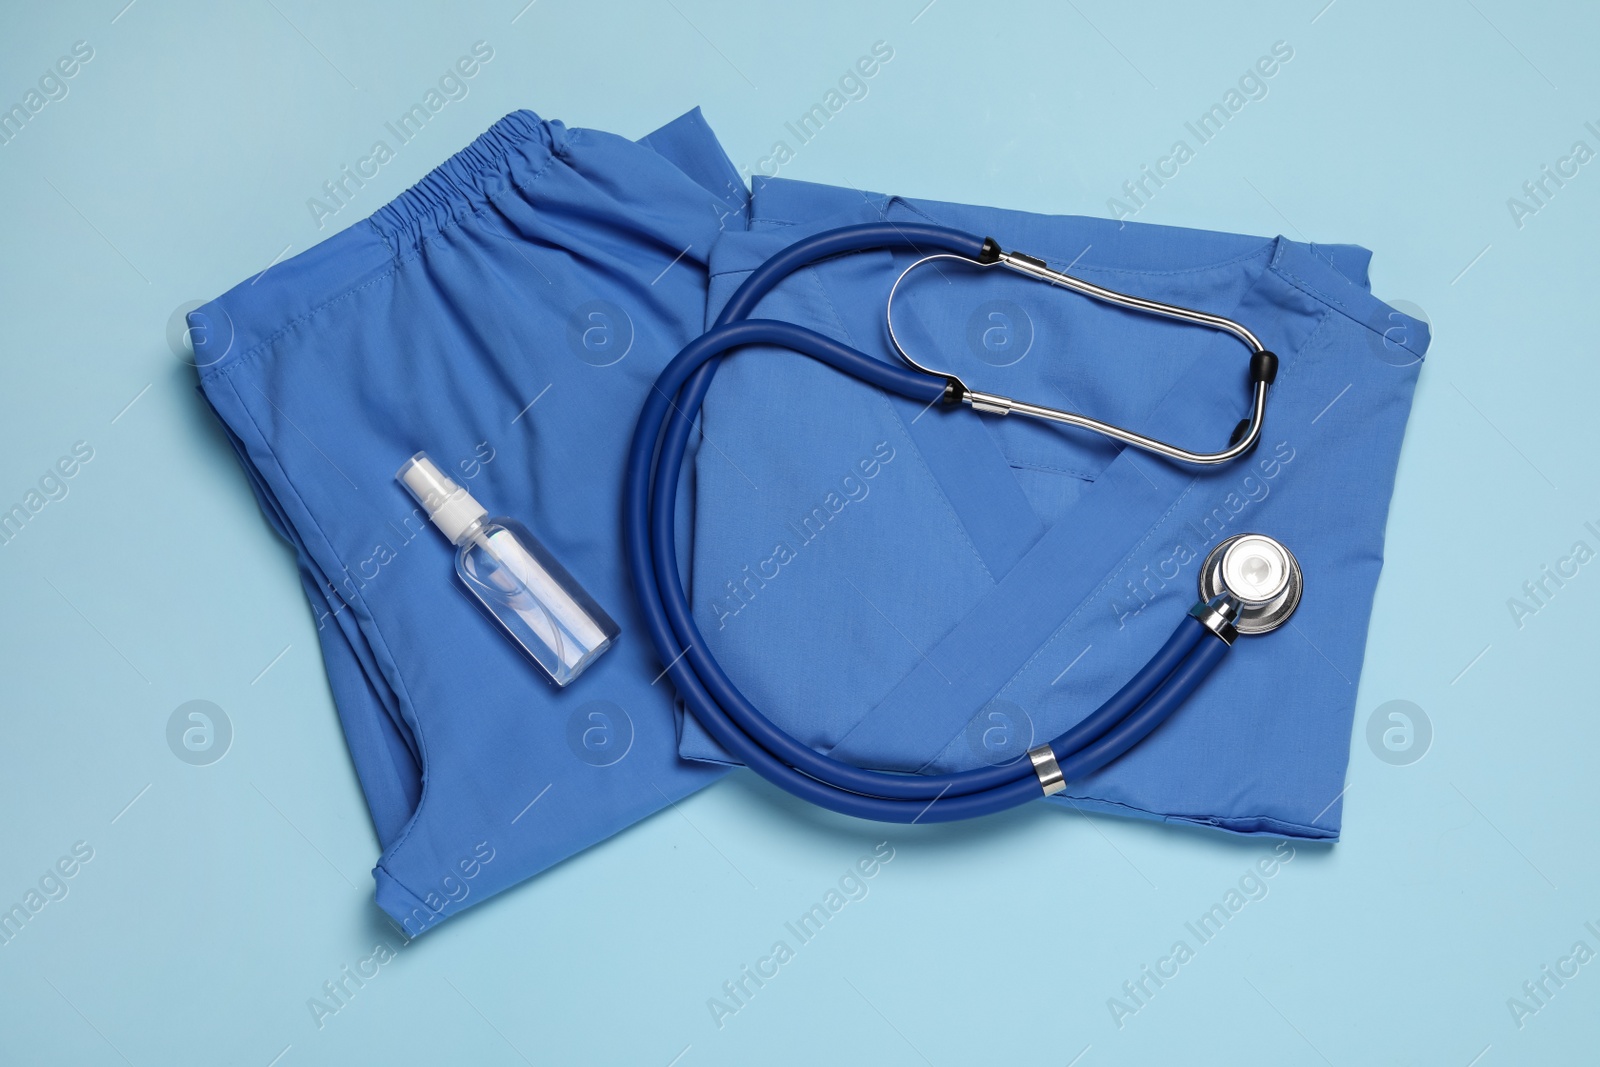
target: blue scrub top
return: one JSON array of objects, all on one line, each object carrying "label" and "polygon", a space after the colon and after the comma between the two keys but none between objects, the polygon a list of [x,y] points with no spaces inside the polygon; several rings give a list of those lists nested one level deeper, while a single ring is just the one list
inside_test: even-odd
[{"label": "blue scrub top", "polygon": [[[1370,294],[1363,248],[927,202],[784,180],[757,181],[749,232],[724,234],[711,259],[713,313],[763,259],[803,234],[860,221],[932,222],[984,234],[1100,285],[1231,316],[1251,328],[1282,360],[1259,447],[1219,469],[1180,466],[1069,427],[922,406],[881,394],[788,351],[751,349],[726,359],[706,401],[695,467],[692,591],[697,621],[733,680],[781,727],[823,752],[877,769],[947,772],[1015,758],[1076,722],[1127,681],[1196,600],[1196,570],[1213,545],[1237,532],[1262,531],[1286,543],[1304,567],[1306,591],[1298,612],[1283,630],[1241,639],[1220,669],[1167,725],[1127,757],[1051,799],[1058,804],[1257,834],[1336,839],[1354,705],[1399,449],[1429,332]],[[913,275],[896,306],[896,327],[919,362],[957,373],[973,388],[1079,411],[1202,451],[1221,448],[1246,409],[1247,350],[1230,336],[1105,305],[1013,274],[940,263]],[[830,260],[790,279],[763,302],[756,315],[798,322],[892,362],[883,317],[889,286],[915,255],[871,253]],[[682,754],[695,760],[731,761],[691,717],[683,719]]]}]

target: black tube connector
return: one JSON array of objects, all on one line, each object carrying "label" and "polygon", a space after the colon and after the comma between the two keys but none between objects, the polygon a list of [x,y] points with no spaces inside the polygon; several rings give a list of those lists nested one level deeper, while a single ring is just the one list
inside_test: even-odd
[{"label": "black tube connector", "polygon": [[1278,357],[1273,353],[1264,349],[1254,353],[1251,358],[1250,365],[1250,380],[1252,387],[1258,383],[1264,382],[1269,385],[1273,383],[1275,379],[1279,362]]},{"label": "black tube connector", "polygon": [[941,402],[947,405],[959,404],[965,396],[965,386],[956,378],[947,378],[945,388]]},{"label": "black tube connector", "polygon": [[1002,251],[1001,246],[991,237],[985,237],[978,258],[978,262],[985,265],[998,262]]}]

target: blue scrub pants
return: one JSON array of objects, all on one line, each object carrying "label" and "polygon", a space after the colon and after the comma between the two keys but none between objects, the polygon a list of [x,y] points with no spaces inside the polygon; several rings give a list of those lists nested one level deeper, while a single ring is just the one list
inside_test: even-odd
[{"label": "blue scrub pants", "polygon": [[[665,361],[703,329],[710,251],[722,230],[744,228],[746,190],[697,110],[637,143],[515,112],[378,213],[197,310],[190,319],[204,395],[223,422],[271,524],[294,546],[348,745],[384,852],[374,871],[379,905],[409,936],[593,844],[717,778],[720,769],[678,759],[671,691],[642,634],[622,555],[620,482],[624,455],[640,400]],[[424,449],[493,513],[523,520],[622,626],[623,639],[564,691],[550,686],[458,584],[451,548],[393,478],[402,461]]]}]

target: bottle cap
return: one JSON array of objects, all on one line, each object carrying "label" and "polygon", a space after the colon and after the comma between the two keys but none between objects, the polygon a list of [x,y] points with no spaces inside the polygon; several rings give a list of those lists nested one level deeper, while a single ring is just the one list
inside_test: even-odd
[{"label": "bottle cap", "polygon": [[453,543],[458,543],[473,526],[488,517],[487,510],[464,489],[436,466],[426,453],[418,451],[397,472],[396,477],[425,511],[435,526]]}]

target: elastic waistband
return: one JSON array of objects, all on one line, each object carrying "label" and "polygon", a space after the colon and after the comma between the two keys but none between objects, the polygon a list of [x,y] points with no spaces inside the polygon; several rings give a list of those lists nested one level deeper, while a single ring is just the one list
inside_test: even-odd
[{"label": "elastic waistband", "polygon": [[559,121],[545,121],[532,111],[520,110],[507,115],[401,195],[373,214],[368,222],[398,249],[410,246],[478,208],[509,185],[519,184],[537,176],[565,148],[566,129]]},{"label": "elastic waistband", "polygon": [[563,125],[524,110],[507,115],[401,195],[370,216],[236,287],[188,315],[196,366],[202,379],[225,373],[279,333],[309,319],[318,309],[358,286],[395,269],[396,262],[414,252],[423,240],[476,210],[505,189],[531,182],[565,151],[569,135]]}]

